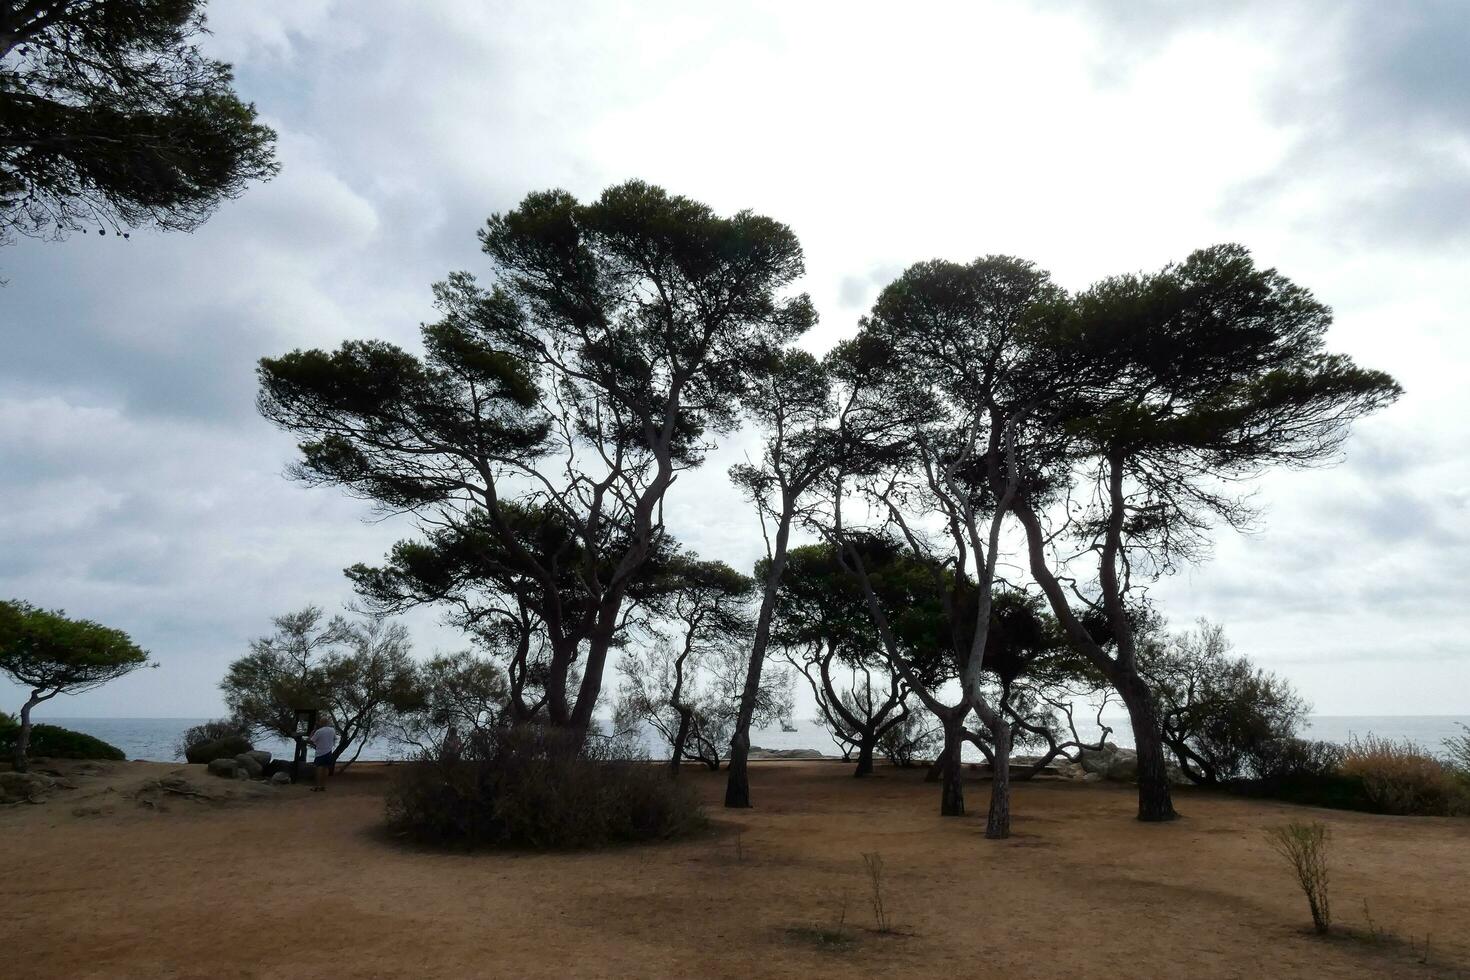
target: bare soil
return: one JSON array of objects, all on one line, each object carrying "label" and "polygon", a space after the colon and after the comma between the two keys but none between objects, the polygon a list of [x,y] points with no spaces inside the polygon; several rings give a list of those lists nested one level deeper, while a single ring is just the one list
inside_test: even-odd
[{"label": "bare soil", "polygon": [[[73,786],[43,804],[0,807],[0,975],[7,977],[733,977],[1197,978],[1470,977],[1470,820],[1383,817],[1285,806],[1192,791],[1177,794],[1183,818],[1165,826],[1137,824],[1131,787],[1042,781],[1016,788],[1014,837],[1002,843],[983,839],[985,783],[968,784],[969,818],[938,817],[938,787],[922,783],[922,772],[883,768],[864,781],[832,762],[768,762],[751,767],[755,810],[722,810],[723,773],[685,771],[710,804],[710,833],[677,843],[568,854],[445,854],[405,846],[384,834],[382,796],[392,767],[359,764],[323,793],[214,780],[198,768],[126,762],[67,777]],[[1305,902],[1261,830],[1291,819],[1322,819],[1332,829],[1331,892],[1337,935],[1312,935]],[[862,854],[882,854],[884,899],[896,931],[877,932]],[[159,789],[158,779],[183,774],[191,791]],[[1364,901],[1382,937],[1370,936]]]}]

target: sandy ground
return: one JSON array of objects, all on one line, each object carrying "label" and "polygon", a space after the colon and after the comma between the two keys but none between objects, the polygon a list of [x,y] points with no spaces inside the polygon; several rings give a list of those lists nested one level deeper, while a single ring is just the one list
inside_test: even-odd
[{"label": "sandy ground", "polygon": [[[1135,823],[1130,787],[1049,782],[1020,786],[1014,798],[1016,836],[1004,843],[983,840],[983,819],[937,817],[937,791],[917,773],[883,769],[863,782],[831,763],[764,763],[751,767],[756,810],[719,810],[723,776],[690,770],[687,776],[710,802],[714,829],[697,840],[582,854],[442,855],[397,845],[381,831],[386,767],[358,766],[325,793],[242,785],[223,803],[137,790],[178,767],[132,762],[114,765],[47,803],[0,808],[0,977],[800,977],[1221,978],[1470,976],[1470,820],[1392,818],[1281,806],[1188,791],[1178,794],[1184,818],[1167,826]],[[1303,898],[1262,837],[1262,828],[1294,818],[1322,819],[1333,831],[1331,900],[1338,923],[1363,931],[1364,906],[1396,940],[1312,936]],[[885,898],[898,931],[876,932],[862,854],[883,857]],[[988,788],[978,782],[966,789],[972,810],[982,809]],[[193,767],[189,778],[214,792],[225,789]]]}]

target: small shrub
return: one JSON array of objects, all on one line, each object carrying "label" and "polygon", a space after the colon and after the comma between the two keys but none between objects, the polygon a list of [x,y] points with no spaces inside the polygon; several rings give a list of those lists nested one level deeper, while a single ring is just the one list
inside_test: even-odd
[{"label": "small shrub", "polygon": [[1336,743],[1283,737],[1260,746],[1251,764],[1252,773],[1260,779],[1282,779],[1329,776],[1339,772],[1345,757],[1345,749]]},{"label": "small shrub", "polygon": [[870,901],[874,912],[877,930],[881,933],[892,932],[892,923],[891,914],[886,905],[884,890],[884,863],[880,853],[874,852],[862,854],[863,862],[870,882]]},{"label": "small shrub", "polygon": [[242,753],[251,751],[253,747],[249,739],[242,735],[230,734],[215,740],[197,744],[187,747],[185,754],[186,761],[191,764],[207,764],[217,758],[232,758]]},{"label": "small shrub", "polygon": [[549,849],[583,848],[676,837],[702,827],[705,818],[690,786],[668,778],[666,770],[636,756],[626,745],[595,737],[578,747],[562,733],[537,726],[506,726],[476,734],[458,760],[425,755],[403,767],[386,797],[388,825],[400,834],[425,843],[456,846]]},{"label": "small shrub", "polygon": [[932,714],[921,708],[910,708],[909,713],[900,721],[885,730],[878,740],[877,745],[892,765],[901,768],[912,768],[917,761],[933,754],[943,734]]},{"label": "small shrub", "polygon": [[[28,756],[39,758],[124,761],[126,757],[122,750],[102,740],[86,734],[47,724],[34,724],[31,729]],[[0,722],[0,757],[8,758],[13,752],[20,728],[18,723],[7,726]]]},{"label": "small shrub", "polygon": [[202,724],[188,728],[180,737],[175,749],[176,757],[192,761],[189,757],[190,750],[202,745],[229,737],[235,736],[249,740],[250,733],[244,723],[236,719],[229,718],[208,721]]},{"label": "small shrub", "polygon": [[1444,815],[1456,812],[1463,806],[1464,789],[1445,764],[1412,741],[1380,738],[1370,734],[1361,739],[1353,737],[1346,747],[1342,770],[1343,774],[1361,779],[1367,797],[1373,808],[1386,813],[1412,815]]},{"label": "small shrub", "polygon": [[1283,826],[1269,829],[1265,834],[1271,846],[1291,867],[1308,902],[1315,931],[1320,934],[1328,931],[1332,922],[1328,894],[1329,879],[1326,858],[1330,832],[1319,822],[1306,823],[1292,822]]},{"label": "small shrub", "polygon": [[1470,727],[1460,723],[1462,734],[1445,739],[1443,744],[1448,758],[1448,765],[1453,772],[1464,781],[1470,781]]}]

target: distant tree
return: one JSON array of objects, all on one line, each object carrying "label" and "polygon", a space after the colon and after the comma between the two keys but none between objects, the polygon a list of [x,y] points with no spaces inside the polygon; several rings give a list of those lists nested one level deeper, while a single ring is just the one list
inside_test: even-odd
[{"label": "distant tree", "polygon": [[[1139,820],[1168,820],[1174,814],[1155,698],[1139,668],[1137,630],[1131,612],[1149,579],[1205,554],[1213,522],[1245,527],[1253,515],[1235,488],[1268,468],[1321,465],[1334,459],[1353,421],[1394,401],[1401,389],[1390,377],[1323,349],[1331,311],[1273,269],[1258,269],[1244,247],[1225,245],[1205,249],[1154,274],[1112,277],[1073,297],[1059,296],[1035,304],[1010,369],[1018,400],[1045,406],[1038,426],[1020,431],[1010,453],[990,458],[992,482],[1017,487],[1011,508],[1026,531],[1029,568],[1072,644],[1106,677],[1128,707],[1139,761]],[[1088,614],[1101,616],[1105,630],[1088,630]]]},{"label": "distant tree", "polygon": [[422,752],[442,751],[445,736],[453,726],[465,742],[484,737],[505,718],[508,694],[504,671],[493,661],[465,651],[437,655],[417,666],[414,696],[399,707],[392,724],[392,733],[397,740]]},{"label": "distant tree", "polygon": [[[260,363],[261,413],[303,440],[298,476],[309,483],[341,486],[389,511],[415,514],[430,550],[454,550],[452,589],[476,610],[500,609],[495,618],[546,645],[542,686],[546,721],[585,734],[591,725],[610,651],[628,625],[630,595],[663,534],[662,500],[678,473],[702,463],[712,434],[735,426],[751,360],[796,338],[814,319],[807,297],[779,295],[803,272],[801,246],[786,226],[746,211],[722,218],[701,204],[637,181],[610,188],[594,203],[581,204],[562,190],[531,194],[516,210],[492,217],[480,237],[496,276],[489,291],[464,272],[435,287],[443,319],[424,328],[423,358],[381,342],[347,342],[337,352],[299,351]],[[388,575],[372,582],[376,601],[438,602],[434,588]]]},{"label": "distant tree", "polygon": [[387,730],[398,712],[414,708],[421,700],[406,629],[400,624],[375,619],[353,624],[340,615],[323,622],[324,612],[315,606],[274,618],[275,634],[252,641],[250,653],[231,664],[221,686],[228,709],[255,734],[269,733],[289,741],[299,739],[294,726],[296,709],[314,709],[329,713],[340,738],[334,755],[350,764],[369,740]]},{"label": "distant tree", "polygon": [[618,713],[621,717],[650,725],[670,746],[670,772],[677,773],[684,758],[702,761],[712,769],[718,768],[739,702],[739,687],[733,699],[720,681],[728,679],[724,664],[747,647],[753,628],[749,605],[755,582],[720,561],[706,561],[691,555],[681,555],[661,568],[654,620],[648,641],[624,653]]},{"label": "distant tree", "polygon": [[1278,744],[1295,738],[1311,709],[1284,678],[1254,666],[1246,656],[1234,655],[1222,626],[1201,619],[1194,630],[1167,636],[1149,636],[1138,648],[1139,669],[1155,696],[1163,741],[1185,773],[1196,782],[1212,784],[1246,775],[1263,777],[1279,753]]},{"label": "distant tree", "polygon": [[95,224],[115,230],[152,224],[166,230],[192,230],[206,219],[222,199],[237,197],[249,181],[270,179],[276,172],[274,131],[258,123],[255,108],[235,96],[230,66],[204,56],[196,42],[205,31],[204,0],[0,0],[0,243],[16,235],[59,235]]},{"label": "distant tree", "polygon": [[19,600],[0,602],[0,672],[31,692],[19,711],[19,730],[14,745],[14,766],[17,771],[27,771],[32,708],[60,694],[74,695],[90,690],[149,665],[149,654],[137,646],[125,632],[90,621],[68,619],[62,610],[48,611]]},{"label": "distant tree", "polygon": [[740,706],[732,736],[725,801],[725,807],[750,807],[751,801],[747,762],[750,745],[749,733],[760,697],[762,671],[768,654],[773,616],[787,557],[792,529],[803,513],[803,500],[830,468],[835,442],[826,426],[832,409],[830,381],[822,365],[806,351],[773,349],[751,367],[745,404],[748,415],[767,436],[760,463],[733,466],[729,475],[755,505],[767,552],[758,570],[761,593]]},{"label": "distant tree", "polygon": [[890,667],[858,586],[842,567],[830,543],[792,548],[779,591],[771,637],[781,656],[806,679],[820,714],[819,719],[847,758],[857,753],[855,777],[871,775],[874,757],[889,730],[904,724],[911,714],[908,683]]}]

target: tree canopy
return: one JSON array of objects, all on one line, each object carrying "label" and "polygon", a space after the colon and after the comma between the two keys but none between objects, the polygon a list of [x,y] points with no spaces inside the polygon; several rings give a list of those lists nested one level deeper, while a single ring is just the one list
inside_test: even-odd
[{"label": "tree canopy", "polygon": [[69,619],[62,610],[49,611],[19,600],[0,602],[0,672],[31,692],[21,711],[21,731],[15,747],[15,767],[22,772],[26,767],[31,708],[60,694],[78,694],[115,680],[149,664],[149,654],[134,643],[126,632],[88,620]]},{"label": "tree canopy", "polygon": [[274,132],[257,120],[256,109],[236,96],[230,66],[205,56],[197,44],[205,29],[204,0],[5,0],[0,3],[0,242],[14,235],[60,235],[90,226],[117,231],[150,224],[165,230],[193,230],[224,200],[238,196],[248,183],[275,175]]}]

